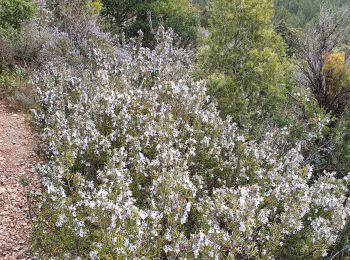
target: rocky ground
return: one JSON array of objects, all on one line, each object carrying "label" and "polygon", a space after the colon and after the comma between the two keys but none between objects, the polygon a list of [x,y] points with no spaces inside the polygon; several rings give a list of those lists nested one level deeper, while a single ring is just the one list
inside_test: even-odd
[{"label": "rocky ground", "polygon": [[[29,259],[28,254],[28,239],[31,228],[28,205],[26,195],[29,190],[38,189],[38,180],[34,172],[34,167],[38,160],[35,150],[37,144],[35,133],[29,124],[28,115],[10,109],[6,103],[0,98],[0,259],[4,260],[11,259]],[[30,182],[27,187],[21,184]]]}]

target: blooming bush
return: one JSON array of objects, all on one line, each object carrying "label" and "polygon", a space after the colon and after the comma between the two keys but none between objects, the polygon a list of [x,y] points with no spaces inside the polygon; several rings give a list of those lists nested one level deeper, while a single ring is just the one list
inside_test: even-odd
[{"label": "blooming bush", "polygon": [[[92,37],[86,45],[81,66],[72,66],[67,63],[50,63],[35,79],[42,109],[35,114],[45,146],[47,162],[39,167],[45,190],[40,202],[41,211],[36,217],[33,242],[39,257],[51,257],[75,259],[160,258],[274,258],[285,254],[289,247],[301,254],[316,258],[327,254],[327,250],[336,240],[349,214],[347,199],[349,178],[337,179],[334,174],[326,174],[318,179],[313,176],[313,167],[304,164],[299,145],[283,154],[280,147],[287,143],[288,129],[271,129],[262,142],[247,141],[230,120],[222,120],[206,92],[205,82],[195,82],[190,78],[191,53],[174,45],[171,31],[161,31],[158,35],[158,43],[154,50],[144,48],[136,41],[113,48]],[[303,246],[299,247],[293,238],[303,239]]]}]

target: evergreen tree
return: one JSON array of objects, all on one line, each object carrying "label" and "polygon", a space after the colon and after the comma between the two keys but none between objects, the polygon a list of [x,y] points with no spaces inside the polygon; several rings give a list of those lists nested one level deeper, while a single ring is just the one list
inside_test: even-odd
[{"label": "evergreen tree", "polygon": [[230,115],[241,126],[252,129],[258,124],[267,121],[278,123],[283,121],[280,111],[286,110],[280,106],[286,103],[285,88],[286,76],[289,66],[285,58],[285,47],[282,39],[273,29],[272,20],[274,13],[273,0],[214,0],[210,6],[209,33],[206,44],[199,52],[199,76],[205,78],[208,74],[210,94],[217,100],[222,116]]}]

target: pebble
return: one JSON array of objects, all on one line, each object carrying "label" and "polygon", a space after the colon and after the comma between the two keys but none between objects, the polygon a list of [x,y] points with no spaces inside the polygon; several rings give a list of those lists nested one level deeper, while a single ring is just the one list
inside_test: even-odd
[{"label": "pebble", "polygon": [[21,246],[16,246],[12,249],[15,251],[19,251],[17,250],[21,249]]}]

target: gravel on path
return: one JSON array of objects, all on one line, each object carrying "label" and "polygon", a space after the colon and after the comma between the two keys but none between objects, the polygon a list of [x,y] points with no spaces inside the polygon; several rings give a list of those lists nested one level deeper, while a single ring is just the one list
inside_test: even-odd
[{"label": "gravel on path", "polygon": [[[30,126],[26,114],[9,109],[8,104],[0,99],[0,259],[4,260],[21,259],[30,259],[28,255],[28,239],[31,229],[31,224],[26,196],[27,192],[31,190],[39,190],[39,182],[34,170],[35,165],[38,161],[38,157],[35,152],[35,148],[37,143],[37,138],[34,131]],[[28,181],[31,180],[30,184],[25,187],[21,183]]]}]

